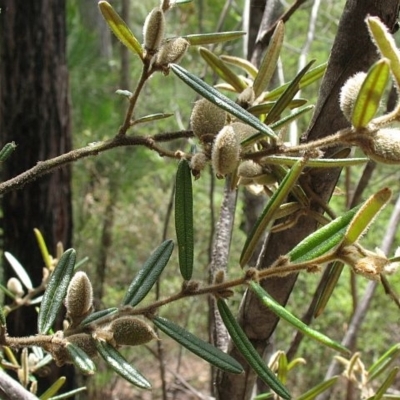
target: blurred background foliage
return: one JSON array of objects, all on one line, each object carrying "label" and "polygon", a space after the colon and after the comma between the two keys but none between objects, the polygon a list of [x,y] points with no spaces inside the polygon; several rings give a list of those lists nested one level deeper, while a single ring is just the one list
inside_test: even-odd
[{"label": "blurred background foliage", "polygon": [[[79,161],[74,166],[73,180],[74,208],[74,246],[81,257],[90,257],[84,269],[93,280],[99,303],[110,307],[120,303],[127,285],[151,252],[165,238],[174,238],[173,219],[170,214],[176,161],[163,159],[149,150],[139,147],[114,149],[99,156]],[[114,136],[122,121],[125,109],[125,99],[115,94],[116,89],[132,90],[140,72],[140,64],[133,54],[129,54],[129,73],[130,87],[122,87],[121,47],[100,18],[96,1],[68,0],[68,53],[73,124],[74,148]],[[139,116],[160,112],[174,113],[171,118],[137,126],[134,134],[146,135],[189,128],[190,111],[197,95],[172,77],[156,74],[146,88],[137,109]],[[192,33],[242,29],[243,1],[197,0],[169,12],[168,36]],[[195,227],[195,278],[207,281],[211,238],[222,195],[223,182],[216,180],[208,173],[194,183]],[[400,341],[398,310],[379,287],[357,340],[357,347],[363,349],[362,359],[368,366],[393,343]],[[363,293],[367,282],[363,277],[352,278],[346,268],[324,314],[314,321],[312,326],[340,342],[357,301]],[[286,25],[286,33],[278,77],[286,81],[294,77],[299,67],[299,56],[306,41],[313,1],[306,1]],[[324,379],[325,367],[334,353],[305,338],[297,354],[308,362],[289,376],[289,386],[301,393]],[[345,0],[325,0],[316,20],[315,35],[307,53],[307,60],[316,59],[315,66],[327,60]],[[199,360],[197,367],[182,349],[167,341],[167,360],[172,379],[184,391],[180,377],[202,393],[207,393],[206,364]],[[200,335],[207,336],[207,299],[193,298],[167,307],[162,313]],[[320,275],[300,274],[296,288],[287,307],[299,317],[306,312]],[[158,398],[155,344],[127,355],[155,386],[152,398]],[[135,391],[107,370],[89,380],[91,398],[126,390]],[[343,174],[338,186],[341,194],[333,197],[332,206],[339,215],[343,211],[349,196],[359,181],[363,167],[353,167]],[[398,172],[392,168],[379,166],[362,198],[384,186],[390,186],[396,194],[399,187]],[[240,202],[237,208],[236,229],[233,237],[230,270],[233,276],[239,272],[238,258],[246,237],[240,228],[242,221],[242,208]],[[157,2],[135,2],[130,3],[129,26],[139,39],[146,14]],[[176,259],[172,259],[164,273],[160,291],[163,296],[177,291],[181,283]],[[202,61],[196,49],[192,48],[182,62],[185,68],[213,83],[215,79]],[[373,248],[381,243],[391,210],[390,205],[363,240],[367,246]],[[287,350],[294,335],[293,328],[282,322],[274,337],[275,350]],[[244,43],[237,41],[217,46],[216,53],[243,56]],[[314,83],[300,94],[313,105],[317,97],[318,88]],[[170,143],[171,148],[188,150],[193,143]],[[309,114],[299,122],[298,131],[303,133],[310,119]],[[399,286],[400,280],[399,275],[389,278],[394,288]],[[111,4],[121,12],[122,0],[114,0]],[[149,394],[135,392],[135,398],[151,398]],[[103,281],[97,282],[102,268],[106,270]],[[237,292],[233,300],[239,304],[241,294]],[[227,5],[227,12],[218,20]]]}]

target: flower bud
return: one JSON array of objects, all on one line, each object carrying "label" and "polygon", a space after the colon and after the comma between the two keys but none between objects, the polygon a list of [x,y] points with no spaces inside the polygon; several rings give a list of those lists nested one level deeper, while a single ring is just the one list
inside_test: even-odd
[{"label": "flower bud", "polygon": [[238,169],[238,176],[246,178],[253,178],[259,176],[264,173],[263,172],[263,168],[257,163],[252,160],[244,160],[240,165]]},{"label": "flower bud", "polygon": [[253,103],[255,99],[255,95],[253,87],[248,87],[242,91],[238,97],[237,102],[240,106],[246,109],[253,104]]},{"label": "flower bud", "polygon": [[157,336],[151,327],[146,323],[142,320],[138,318],[130,316],[123,316],[125,317],[120,317],[111,322],[111,323],[106,329],[112,332],[112,338],[116,345],[127,345],[132,346],[144,344],[154,339],[157,339]]},{"label": "flower bud", "polygon": [[69,284],[67,292],[65,304],[67,311],[67,315],[73,323],[87,315],[87,313],[91,311],[92,307],[93,297],[93,291],[91,283],[87,276],[85,272],[79,271],[74,275]]},{"label": "flower bud", "polygon": [[231,125],[238,137],[240,142],[244,140],[249,138],[254,135],[258,132],[258,130],[242,122],[235,122],[231,124]]},{"label": "flower bud", "polygon": [[162,66],[167,66],[171,63],[178,63],[183,57],[187,50],[189,46],[189,42],[183,38],[180,37],[167,41],[162,45],[157,55],[156,64]]},{"label": "flower bud", "polygon": [[366,72],[359,72],[354,75],[347,80],[341,89],[339,100],[341,110],[348,121],[351,121],[352,116],[355,103],[359,92],[364,81],[366,76]]},{"label": "flower bud", "polygon": [[15,295],[16,297],[21,298],[24,294],[24,290],[21,283],[17,278],[13,277],[9,279],[7,283],[7,289]]},{"label": "flower bud", "polygon": [[236,168],[238,166],[240,153],[240,143],[238,137],[231,125],[227,125],[219,132],[215,139],[212,150],[212,163],[214,171],[217,175],[221,177],[233,172]]},{"label": "flower bud", "polygon": [[225,280],[226,275],[225,270],[221,269],[217,270],[214,276],[214,284],[220,284],[224,282]]},{"label": "flower bud", "polygon": [[204,140],[205,136],[210,135],[213,137],[222,129],[225,124],[226,116],[226,112],[209,101],[205,99],[201,99],[195,103],[191,115],[190,122],[194,135],[202,141]]},{"label": "flower bud", "polygon": [[202,152],[194,153],[190,161],[190,168],[197,173],[198,173],[204,169],[207,164],[208,160],[207,156]]},{"label": "flower bud", "polygon": [[146,18],[143,29],[144,44],[145,50],[151,54],[154,54],[159,48],[163,39],[165,30],[165,17],[163,12],[158,6],[150,12]]}]

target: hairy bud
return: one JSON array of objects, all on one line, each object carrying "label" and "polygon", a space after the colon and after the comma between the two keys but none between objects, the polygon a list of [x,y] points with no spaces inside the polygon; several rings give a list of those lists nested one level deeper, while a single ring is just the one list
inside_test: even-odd
[{"label": "hairy bud", "polygon": [[157,55],[156,60],[156,64],[162,66],[167,66],[171,63],[178,63],[182,59],[188,48],[190,44],[186,39],[180,37],[167,41],[162,45]]},{"label": "hairy bud", "polygon": [[233,172],[238,165],[239,161],[240,151],[240,142],[237,135],[231,125],[227,125],[218,134],[215,139],[212,150],[212,163],[214,171],[217,175],[221,177]]},{"label": "hairy bud", "polygon": [[226,116],[226,112],[209,101],[205,99],[201,99],[195,103],[191,115],[190,122],[194,135],[202,141],[209,135],[213,137],[222,129],[225,124]]},{"label": "hairy bud", "polygon": [[66,299],[65,304],[67,311],[67,316],[74,322],[78,321],[84,317],[90,312],[92,308],[93,296],[93,291],[91,283],[87,276],[85,272],[79,271],[72,278],[68,287]]},{"label": "hairy bud", "polygon": [[263,168],[257,163],[252,160],[244,160],[240,165],[238,169],[238,176],[246,178],[253,178],[259,176],[263,173]]},{"label": "hairy bud", "polygon": [[146,18],[143,29],[143,33],[144,43],[145,50],[151,54],[154,54],[159,48],[163,39],[165,30],[165,17],[163,12],[160,7],[156,7],[150,12]]},{"label": "hairy bud", "polygon": [[147,323],[140,319],[135,317],[129,316],[123,316],[125,317],[120,317],[111,322],[111,323],[107,328],[112,334],[112,340],[114,345],[127,345],[132,346],[144,344],[154,339],[157,339],[157,336],[151,327]]},{"label": "hairy bud", "polygon": [[72,344],[78,347],[82,350],[91,358],[97,356],[97,351],[95,343],[95,339],[89,334],[84,333],[80,333],[78,334],[72,335],[67,338],[67,341]]},{"label": "hairy bud", "polygon": [[258,132],[257,129],[254,128],[242,122],[235,122],[231,124],[231,125],[238,137],[240,142],[244,140],[249,138]]},{"label": "hairy bud", "polygon": [[359,72],[354,75],[347,80],[341,89],[339,100],[341,110],[348,121],[351,121],[353,111],[356,100],[361,87],[364,81],[366,76],[366,72]]},{"label": "hairy bud", "polygon": [[17,278],[13,277],[9,279],[7,283],[7,289],[11,292],[17,297],[19,298],[23,296],[24,294],[24,290],[21,283]]},{"label": "hairy bud", "polygon": [[214,276],[214,284],[220,284],[224,282],[225,280],[226,275],[225,270],[221,269],[217,270]]},{"label": "hairy bud", "polygon": [[208,160],[207,156],[202,152],[194,153],[190,161],[190,166],[192,170],[193,171],[197,174],[204,169],[207,164]]},{"label": "hairy bud", "polygon": [[237,102],[240,106],[246,109],[253,104],[253,103],[255,99],[255,95],[253,87],[248,87],[242,91],[238,97]]}]

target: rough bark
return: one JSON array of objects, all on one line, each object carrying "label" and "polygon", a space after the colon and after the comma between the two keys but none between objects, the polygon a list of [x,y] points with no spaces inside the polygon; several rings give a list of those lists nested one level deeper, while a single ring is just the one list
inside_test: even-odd
[{"label": "rough bark", "polygon": [[[328,68],[322,83],[316,108],[310,127],[304,138],[307,141],[326,136],[348,125],[341,112],[338,105],[338,95],[341,87],[347,78],[358,71],[366,70],[377,57],[377,52],[368,35],[364,21],[367,14],[375,15],[381,18],[390,29],[394,29],[397,18],[399,0],[391,0],[383,2],[377,0],[348,0],[345,7],[331,53]],[[278,322],[278,318],[263,307],[251,294],[247,293],[241,307],[238,318],[246,333],[260,354],[264,353],[268,345],[268,341]],[[316,223],[312,219],[303,217],[297,225],[289,230],[270,235],[267,239],[259,264],[259,268],[268,268],[280,255],[285,254],[300,241],[316,229]],[[250,399],[256,377],[237,350],[233,346],[229,352],[245,366],[245,373],[240,376],[233,376],[229,374],[222,374],[218,389],[220,400],[243,400]],[[327,171],[314,170],[305,177],[313,191],[324,201],[328,201],[331,195],[340,173],[339,169]],[[281,304],[285,305],[296,282],[296,274],[283,278],[268,279],[262,282],[264,288]],[[312,209],[318,209],[318,205],[312,204]]]},{"label": "rough bark", "polygon": [[[6,180],[30,168],[40,161],[65,153],[71,149],[68,78],[66,59],[66,45],[65,0],[37,0],[33,1],[15,0],[0,0],[1,13],[0,20],[1,48],[0,83],[0,141],[1,145],[14,140],[18,148],[2,167],[2,179]],[[38,228],[43,233],[50,252],[55,256],[56,242],[61,242],[66,248],[71,246],[72,217],[71,206],[71,168],[67,167],[58,170],[47,176],[26,186],[23,190],[11,192],[3,196],[2,201],[3,218],[2,222],[3,236],[3,248],[15,255],[26,269],[35,286],[40,283],[44,264],[33,233],[33,228]],[[24,307],[10,314],[8,321],[9,334],[19,336],[37,333],[36,319],[37,313],[33,307]],[[5,264],[4,274],[5,280],[14,275],[13,271]]]}]

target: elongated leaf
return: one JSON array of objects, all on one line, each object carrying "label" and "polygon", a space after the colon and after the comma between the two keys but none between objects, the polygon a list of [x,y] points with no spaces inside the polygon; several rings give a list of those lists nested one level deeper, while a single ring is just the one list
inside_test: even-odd
[{"label": "elongated leaf", "polygon": [[60,389],[65,383],[66,381],[66,377],[62,376],[61,376],[40,396],[40,400],[47,400],[53,397]]},{"label": "elongated leaf", "polygon": [[284,399],[290,399],[291,397],[288,391],[264,362],[251,343],[241,328],[232,314],[224,300],[218,299],[217,301],[218,309],[221,315],[223,321],[235,345],[249,364],[263,381],[276,393]]},{"label": "elongated leaf", "polygon": [[276,140],[277,138],[276,134],[266,125],[262,123],[255,117],[230,99],[219,92],[196,76],[190,73],[180,66],[175,64],[171,64],[170,67],[175,74],[184,82],[202,96],[218,106],[259,131],[270,138]]},{"label": "elongated leaf", "polygon": [[68,343],[66,348],[74,364],[83,374],[88,375],[92,375],[95,373],[96,369],[95,365],[89,356],[81,349],[77,346],[73,345],[72,343]]},{"label": "elongated leaf", "polygon": [[379,400],[383,398],[389,388],[390,388],[394,381],[398,372],[399,372],[400,367],[394,367],[390,372],[383,383],[382,384],[377,390],[374,397],[373,396],[373,400]]},{"label": "elongated leaf", "polygon": [[143,60],[143,50],[141,45],[134,35],[123,20],[110,4],[106,1],[99,1],[98,5],[103,16],[112,31],[119,40],[129,49],[138,55]]},{"label": "elongated leaf", "polygon": [[224,352],[199,338],[172,322],[164,318],[156,316],[153,320],[155,326],[177,342],[190,351],[211,364],[225,371],[237,374],[242,373],[243,369],[239,362]]},{"label": "elongated leaf", "polygon": [[238,67],[240,68],[250,76],[254,79],[256,76],[258,72],[257,68],[249,61],[243,58],[227,55],[221,55],[220,58],[225,61],[225,62]]},{"label": "elongated leaf", "polygon": [[200,45],[204,45],[224,42],[241,38],[241,37],[247,33],[243,31],[233,31],[229,32],[223,32],[203,34],[193,34],[182,36],[185,39],[193,46]]},{"label": "elongated leaf", "polygon": [[51,327],[54,321],[66,295],[68,286],[72,276],[76,259],[76,253],[74,249],[67,249],[61,257],[51,276],[47,287],[44,293],[38,317],[38,332],[45,335]]},{"label": "elongated leaf", "polygon": [[40,252],[41,250],[42,257],[47,268],[50,269],[52,268],[52,259],[48,251],[44,238],[39,229],[35,228],[34,231],[35,236],[39,246]]},{"label": "elongated leaf", "polygon": [[114,314],[118,311],[118,307],[114,307],[103,310],[100,310],[89,315],[85,318],[84,318],[80,324],[82,326],[88,325],[93,322],[97,321],[102,318]]},{"label": "elongated leaf", "polygon": [[3,147],[0,151],[0,162],[3,162],[7,160],[10,155],[14,152],[17,146],[16,146],[15,142],[10,142],[3,146]]},{"label": "elongated leaf", "polygon": [[125,379],[134,385],[140,388],[145,389],[151,389],[151,385],[148,380],[126,361],[126,360],[118,351],[105,341],[95,340],[96,346],[98,351],[101,356],[113,370]]},{"label": "elongated leaf", "polygon": [[130,285],[123,301],[122,304],[134,306],[138,304],[149,292],[167,264],[172,253],[174,245],[172,240],[166,240],[156,249],[146,261]]},{"label": "elongated leaf", "polygon": [[[321,159],[307,159],[306,164],[307,167],[318,168],[333,168],[365,164],[370,159],[366,158],[343,158]],[[283,165],[292,166],[301,159],[300,157],[280,156],[268,156],[262,158],[262,162],[267,164],[276,165]]]},{"label": "elongated leaf", "polygon": [[301,80],[314,62],[314,60],[312,60],[303,68],[289,84],[266,117],[265,122],[267,124],[277,121],[282,113],[289,105],[300,88],[300,82]]},{"label": "elongated leaf", "polygon": [[136,125],[141,123],[145,123],[162,119],[165,119],[170,117],[174,115],[175,114],[169,113],[155,113],[157,114],[153,114],[142,117],[138,119],[134,120],[133,125]]},{"label": "elongated leaf", "polygon": [[5,257],[21,281],[27,289],[33,289],[32,281],[31,280],[25,269],[19,262],[12,254],[8,252],[4,252]]},{"label": "elongated leaf", "polygon": [[[324,63],[308,71],[299,82],[299,89],[303,89],[304,87],[308,86],[316,81],[322,77],[325,72],[328,63]],[[265,101],[278,99],[291,83],[289,82],[267,93],[264,97]]]},{"label": "elongated leaf", "polygon": [[353,126],[357,128],[364,127],[373,119],[378,109],[389,79],[390,69],[388,59],[382,59],[377,62],[370,68],[366,77],[361,87],[354,105],[351,121]]},{"label": "elongated leaf", "polygon": [[[276,103],[275,101],[270,101],[268,102],[264,102],[260,104],[257,104],[248,108],[248,111],[254,115],[260,115],[268,113]],[[292,109],[300,107],[307,103],[307,99],[297,98],[299,99],[294,99],[289,103],[288,108]]]},{"label": "elongated leaf", "polygon": [[398,88],[400,87],[400,53],[393,37],[388,31],[387,27],[383,23],[378,17],[368,16],[366,20],[369,31],[372,37],[382,56],[390,60],[390,68],[393,75]]},{"label": "elongated leaf", "polygon": [[259,240],[269,224],[272,223],[275,218],[275,214],[278,209],[288,194],[300,175],[304,166],[304,160],[300,160],[291,168],[284,179],[271,197],[248,237],[243,248],[240,259],[240,264],[243,268],[247,263],[251,256]]},{"label": "elongated leaf", "polygon": [[247,86],[225,63],[224,61],[207,49],[202,46],[199,50],[200,54],[207,63],[214,71],[217,75],[235,88],[238,93],[241,93]]},{"label": "elongated leaf", "polygon": [[69,399],[78,394],[83,392],[87,390],[87,388],[85,387],[81,387],[76,389],[75,389],[59,395],[51,397],[51,399],[49,400],[58,400]]},{"label": "elongated leaf", "polygon": [[266,90],[275,71],[283,41],[284,37],[284,25],[283,21],[279,21],[271,38],[270,42],[264,55],[261,61],[258,73],[254,81],[253,87],[257,99],[265,89]]},{"label": "elongated leaf", "polygon": [[334,385],[338,380],[339,376],[333,376],[333,377],[327,380],[322,382],[311,389],[297,398],[297,400],[314,400],[317,396],[325,391]]},{"label": "elongated leaf", "polygon": [[258,283],[254,282],[250,282],[249,285],[250,289],[255,293],[262,303],[282,319],[286,320],[289,323],[304,334],[313,339],[323,344],[328,347],[345,354],[351,353],[348,349],[339,343],[336,342],[331,339],[323,334],[311,328],[307,325],[297,318],[284,307],[274,300]]},{"label": "elongated leaf", "polygon": [[368,228],[376,216],[383,208],[391,198],[391,190],[388,188],[384,188],[371,196],[369,199],[368,198],[354,216],[351,222],[348,227],[343,240],[343,245],[346,246],[353,244],[357,241]]},{"label": "elongated leaf", "polygon": [[379,358],[368,370],[368,381],[370,382],[379,376],[383,372],[384,372],[393,361],[396,358],[400,355],[400,342],[394,345]]},{"label": "elongated leaf", "polygon": [[179,255],[179,266],[182,277],[186,280],[191,280],[193,269],[194,245],[193,224],[193,197],[191,172],[189,164],[187,160],[183,159],[179,163],[176,175],[175,202],[175,225]]}]

